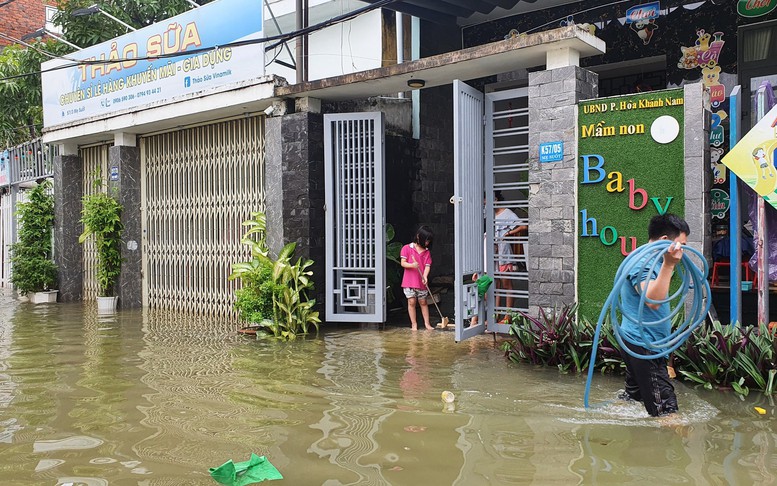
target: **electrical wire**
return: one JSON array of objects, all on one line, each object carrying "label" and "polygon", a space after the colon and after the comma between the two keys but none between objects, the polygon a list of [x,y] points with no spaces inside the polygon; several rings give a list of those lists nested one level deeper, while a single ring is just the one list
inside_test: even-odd
[{"label": "electrical wire", "polygon": [[72,63],[32,72],[18,74],[0,78],[0,82],[19,78],[26,77],[82,65],[104,64],[131,61],[154,61],[192,55],[211,51],[215,49],[230,48],[259,44],[266,42],[278,41],[264,48],[270,50],[290,40],[352,19],[370,11],[386,6],[400,0],[379,0],[379,1],[308,27],[294,31],[260,38],[233,42],[216,46],[193,49],[182,52],[139,57],[98,60],[79,60],[57,55],[58,59],[73,61]]},{"label": "electrical wire", "polygon": [[[589,408],[589,397],[601,329],[608,313],[618,345],[626,352],[635,358],[648,360],[666,357],[681,346],[688,338],[704,321],[711,305],[709,284],[707,280],[708,268],[707,260],[700,252],[689,246],[684,246],[682,259],[675,269],[682,279],[679,288],[672,294],[661,300],[653,300],[647,297],[647,285],[643,285],[640,295],[639,310],[636,316],[624,312],[621,291],[632,285],[628,276],[638,269],[648,275],[653,275],[662,264],[664,255],[674,243],[668,240],[660,240],[641,247],[631,253],[621,264],[616,274],[613,287],[601,311],[594,335],[584,397],[585,408]],[[687,314],[682,323],[666,337],[654,340],[646,333],[647,329],[669,325],[684,308]],[[670,312],[662,320],[646,321],[643,315],[646,304],[661,304],[670,304]],[[623,322],[628,321],[637,326],[640,332],[640,339],[633,339],[621,332],[619,315]],[[649,351],[649,355],[640,355],[629,349],[626,343],[642,347]],[[689,307],[686,298],[692,291],[692,299]],[[697,265],[689,254],[694,255],[701,265]]]},{"label": "electrical wire", "polygon": [[[20,39],[18,39],[7,34],[0,32],[0,38],[8,40],[12,42],[18,43],[39,53],[43,55],[52,59],[57,59],[63,57],[45,50],[38,47],[33,44],[28,43]],[[72,59],[76,61],[78,60]]]}]

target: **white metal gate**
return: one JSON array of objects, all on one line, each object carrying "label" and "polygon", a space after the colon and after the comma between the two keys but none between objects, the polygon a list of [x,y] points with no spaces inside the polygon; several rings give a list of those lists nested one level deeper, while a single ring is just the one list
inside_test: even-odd
[{"label": "white metal gate", "polygon": [[385,222],[384,175],[384,126],[382,113],[354,113],[350,114],[328,114],[324,117],[326,217],[326,320],[346,322],[382,322],[386,321]]},{"label": "white metal gate", "polygon": [[[83,166],[83,195],[93,194],[98,191],[107,191],[108,164],[108,145],[103,144],[89,147],[80,147],[79,151]],[[83,244],[83,300],[94,300],[98,295],[100,290],[97,278],[97,263],[96,246],[91,238]]]},{"label": "white metal gate", "polygon": [[[509,326],[503,317],[516,310],[528,311],[528,274],[527,270],[528,238],[529,153],[528,88],[520,88],[486,94],[486,112],[485,183],[489,191],[486,199],[487,259],[487,269],[494,278],[493,292],[488,294],[488,306],[494,316],[487,325],[490,332],[509,333]],[[515,236],[500,237],[496,229],[507,224],[514,227],[523,227],[523,231]],[[495,212],[500,209],[512,211],[516,216],[508,223],[496,221]],[[503,195],[503,201],[496,201],[497,190]],[[504,250],[504,244],[510,249]]]},{"label": "white metal gate", "polygon": [[0,195],[0,257],[3,257],[0,261],[0,287],[6,287],[10,288],[10,257],[10,246],[13,242],[13,226],[15,223],[15,219],[12,208],[12,200],[13,196],[10,190]]},{"label": "white metal gate", "polygon": [[143,232],[143,306],[229,317],[235,316],[233,305],[237,282],[228,280],[232,264],[250,259],[250,252],[240,241],[245,229],[241,223],[250,218],[252,212],[265,211],[264,184],[264,116],[237,119],[144,137],[140,139],[141,161]]},{"label": "white metal gate", "polygon": [[[455,264],[455,312],[456,340],[460,341],[485,331],[506,333],[510,330],[505,316],[516,310],[528,310],[527,242],[528,238],[528,101],[526,88],[513,89],[484,95],[456,79],[454,83],[454,170]],[[485,271],[494,280],[484,299],[479,298],[474,276],[480,277]],[[506,225],[521,232],[508,236],[501,233]],[[494,216],[497,210],[509,210],[499,220]],[[503,200],[495,201],[498,192]],[[501,219],[514,213],[506,222]]]},{"label": "white metal gate", "polygon": [[455,287],[455,340],[459,341],[485,331],[486,309],[479,298],[477,287],[472,275],[483,276],[484,262],[484,123],[484,97],[481,92],[455,79],[454,85],[454,195],[451,201],[454,205]]}]

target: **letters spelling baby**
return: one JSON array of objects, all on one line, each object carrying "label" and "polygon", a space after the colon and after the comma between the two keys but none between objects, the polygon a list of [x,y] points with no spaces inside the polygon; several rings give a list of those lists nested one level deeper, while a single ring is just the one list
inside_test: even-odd
[{"label": "letters spelling baby", "polygon": [[[606,190],[611,193],[620,193],[625,191],[623,174],[619,171],[613,171],[607,174],[604,169],[605,160],[600,154],[581,155],[583,167],[583,176],[581,184],[597,184],[607,179]],[[637,247],[636,237],[629,237],[632,249],[627,251],[626,236],[619,237],[616,229],[612,226],[605,226],[599,232],[597,219],[588,215],[587,209],[580,209],[580,219],[582,226],[581,237],[598,237],[605,246],[613,246],[619,238],[621,241],[621,253],[626,256]],[[629,195],[629,208],[635,211],[643,210],[651,200],[659,214],[666,214],[674,197],[665,197],[666,202],[662,205],[659,197],[649,197],[647,192],[644,188],[636,187],[635,179],[631,178],[627,180]],[[591,229],[589,233],[589,224]]]}]

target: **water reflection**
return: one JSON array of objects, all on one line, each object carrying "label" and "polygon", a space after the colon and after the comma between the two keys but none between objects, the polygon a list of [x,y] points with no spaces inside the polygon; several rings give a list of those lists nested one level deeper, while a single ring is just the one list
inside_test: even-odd
[{"label": "water reflection", "polygon": [[[0,296],[0,477],[4,485],[104,484],[179,485],[213,484],[206,470],[229,459],[244,460],[253,452],[268,457],[290,484],[352,485],[631,484],[774,484],[777,464],[774,403],[759,395],[742,400],[732,395],[677,386],[682,411],[676,423],[666,424],[647,417],[639,405],[614,403],[588,412],[581,407],[584,377],[508,363],[490,336],[455,345],[451,332],[415,333],[397,328],[326,329],[318,338],[286,343],[248,339],[234,333],[234,324],[171,312],[124,311],[114,316],[98,316],[91,307],[78,305],[31,306]],[[608,401],[622,384],[621,378],[597,377],[592,399]],[[440,400],[444,389],[456,394],[452,405]],[[755,404],[767,410],[766,416],[753,411]]]}]

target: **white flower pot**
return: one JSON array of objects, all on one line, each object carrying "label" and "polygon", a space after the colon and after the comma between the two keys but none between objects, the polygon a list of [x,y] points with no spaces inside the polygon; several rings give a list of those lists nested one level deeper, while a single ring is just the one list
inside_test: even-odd
[{"label": "white flower pot", "polygon": [[117,306],[118,297],[97,297],[97,310],[98,314],[102,314],[115,313]]},{"label": "white flower pot", "polygon": [[49,290],[51,291],[34,292],[29,294],[29,301],[34,304],[53,303],[57,303],[57,298],[58,290]]}]

